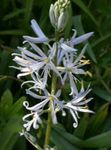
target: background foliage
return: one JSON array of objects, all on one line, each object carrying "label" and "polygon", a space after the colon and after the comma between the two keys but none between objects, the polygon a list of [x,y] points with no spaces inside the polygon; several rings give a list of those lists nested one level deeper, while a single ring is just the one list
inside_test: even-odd
[{"label": "background foliage", "polygon": [[[51,140],[51,144],[57,146],[59,150],[111,150],[111,109],[110,105],[111,101],[111,0],[72,0],[72,9],[70,18],[69,23],[65,32],[65,36],[69,38],[71,27],[77,29],[79,35],[87,32],[94,31],[94,36],[90,39],[86,54],[89,59],[91,60],[91,64],[89,68],[93,75],[91,78],[85,79],[85,81],[91,82],[92,91],[91,95],[94,97],[93,102],[89,105],[96,113],[91,116],[87,114],[81,117],[78,128],[74,130],[72,126],[72,119],[69,115],[67,119],[59,119],[60,124],[53,127]],[[18,132],[20,132],[22,128],[22,117],[25,112],[24,111],[22,105],[23,101],[30,98],[25,95],[24,89],[20,89],[21,80],[16,79],[17,72],[13,69],[8,67],[13,64],[11,53],[18,50],[15,49],[18,45],[22,45],[22,35],[26,34],[33,35],[29,24],[31,19],[34,18],[36,19],[47,36],[52,36],[52,32],[53,30],[49,21],[48,14],[49,7],[51,3],[54,3],[54,0],[23,0],[25,1],[17,0],[1,0],[0,17],[0,98],[1,96],[0,105],[0,150],[26,150],[31,149],[31,145],[22,137],[19,136]],[[41,132],[38,133],[38,137],[41,137],[39,142],[42,144],[42,142],[44,139],[44,127],[43,125]]]}]

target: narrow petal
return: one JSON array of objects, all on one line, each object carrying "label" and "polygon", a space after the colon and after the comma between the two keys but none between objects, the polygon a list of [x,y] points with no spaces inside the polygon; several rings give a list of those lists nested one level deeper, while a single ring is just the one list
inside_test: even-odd
[{"label": "narrow petal", "polygon": [[83,100],[87,94],[91,91],[91,89],[87,89],[86,91],[77,95],[77,97],[75,97],[72,101],[73,104],[76,104]]},{"label": "narrow petal", "polygon": [[69,79],[70,81],[71,91],[70,95],[74,95],[72,94],[77,95],[78,93],[78,92],[75,82],[74,82],[72,73],[68,73]]},{"label": "narrow petal", "polygon": [[45,57],[46,57],[46,56],[42,50],[36,45],[33,43],[29,42],[29,43],[32,47],[40,56]]},{"label": "narrow petal", "polygon": [[70,112],[75,122],[74,121],[73,126],[75,129],[78,125],[78,120],[76,116],[74,111],[71,109],[70,108]]},{"label": "narrow petal", "polygon": [[61,47],[67,52],[76,52],[78,50],[76,49],[71,47],[63,43],[62,42]]},{"label": "narrow petal", "polygon": [[81,106],[86,104],[90,102],[93,98],[90,98],[86,100],[83,100],[83,102],[78,103],[77,106]]},{"label": "narrow petal", "polygon": [[50,99],[45,99],[45,100],[31,107],[29,107],[29,103],[26,102],[28,101],[24,101],[23,106],[24,104],[24,108],[25,106],[27,110],[35,111],[39,110],[39,109],[44,107],[49,100]]},{"label": "narrow petal", "polygon": [[36,21],[37,20],[32,19],[31,22],[31,26],[33,30],[36,34],[37,35],[40,37],[43,37],[47,39],[45,35],[44,34]]},{"label": "narrow petal", "polygon": [[74,45],[80,44],[81,43],[89,39],[94,33],[95,32],[91,32],[87,33],[81,36],[76,38],[74,37],[72,37],[71,41],[73,44]]},{"label": "narrow petal", "polygon": [[81,52],[77,58],[74,62],[74,64],[72,65],[75,65],[79,60],[80,62],[80,60],[83,56],[86,50],[87,46],[87,43],[83,48]]},{"label": "narrow petal", "polygon": [[33,98],[40,99],[45,99],[46,97],[47,96],[42,96],[38,95],[35,93],[29,90],[26,90],[26,94],[27,94],[33,97]]},{"label": "narrow petal", "polygon": [[31,74],[31,72],[28,72],[24,73],[19,73],[17,76],[18,79],[22,78],[20,77],[26,76],[30,74]]},{"label": "narrow petal", "polygon": [[35,37],[27,36],[23,36],[24,39],[33,43],[43,43],[49,41],[44,37]]},{"label": "narrow petal", "polygon": [[[38,60],[39,58],[40,60],[40,56],[38,56],[38,55],[31,52],[26,49],[25,50],[24,48],[23,53],[28,56]],[[20,50],[19,46],[18,49]]]},{"label": "narrow petal", "polygon": [[32,113],[26,115],[21,119],[24,121],[28,122],[30,120],[25,119],[33,115]]},{"label": "narrow petal", "polygon": [[51,115],[53,124],[57,124],[57,120],[56,113],[54,109],[54,105],[52,100],[51,103]]}]

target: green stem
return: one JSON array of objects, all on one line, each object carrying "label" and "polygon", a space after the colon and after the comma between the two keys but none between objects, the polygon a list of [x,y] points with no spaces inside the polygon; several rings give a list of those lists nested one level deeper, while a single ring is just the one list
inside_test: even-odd
[{"label": "green stem", "polygon": [[[50,109],[48,113],[48,120],[47,124],[46,135],[44,145],[44,149],[46,149],[48,145],[50,140],[51,130],[52,124],[51,111],[51,106],[52,100],[50,100],[49,107]],[[56,77],[55,73],[53,73],[52,81],[51,90],[51,95],[54,95],[55,93],[56,88],[57,76]]]},{"label": "green stem", "polygon": [[49,143],[51,132],[51,127],[52,125],[51,114],[49,110],[48,115],[48,119],[47,124],[46,135],[44,145],[44,149],[46,149]]},{"label": "green stem", "polygon": [[[44,145],[44,150],[46,149],[49,144],[51,133],[52,124],[51,111],[52,104],[53,98],[50,100],[49,106],[48,119],[46,133]],[[54,95],[56,90],[57,78],[56,74],[53,72],[52,77],[51,93],[51,95]],[[55,39],[56,43],[57,42],[59,37],[57,32],[55,32],[56,41]],[[57,59],[55,55],[54,62],[55,66],[57,61],[56,59]]]}]

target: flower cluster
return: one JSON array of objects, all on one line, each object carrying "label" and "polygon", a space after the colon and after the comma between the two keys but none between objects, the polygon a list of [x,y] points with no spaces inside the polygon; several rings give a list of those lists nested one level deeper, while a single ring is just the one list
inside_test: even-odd
[{"label": "flower cluster", "polygon": [[[86,98],[87,95],[91,90],[89,85],[85,91],[82,80],[79,80],[78,75],[85,75],[87,71],[84,70],[86,64],[89,64],[89,60],[85,60],[84,54],[87,47],[87,44],[84,45],[81,51],[77,49],[77,45],[83,43],[89,39],[93,35],[93,31],[77,37],[77,31],[73,28],[73,36],[69,39],[65,39],[62,37],[57,40],[53,41],[46,37],[39,26],[37,22],[33,19],[31,22],[31,26],[36,35],[35,37],[27,36],[23,36],[24,40],[24,47],[18,47],[19,53],[13,53],[14,59],[13,59],[17,64],[17,66],[10,66],[21,71],[17,76],[19,78],[27,76],[29,80],[22,83],[22,87],[24,84],[28,84],[31,86],[26,90],[26,94],[28,94],[34,98],[38,99],[37,104],[33,106],[29,106],[29,102],[24,100],[23,106],[30,112],[23,117],[24,125],[23,125],[26,131],[30,131],[31,127],[35,129],[39,129],[39,126],[42,122],[41,116],[46,112],[50,112],[53,124],[57,124],[57,112],[62,112],[62,115],[65,116],[68,109],[74,120],[73,126],[76,128],[78,126],[78,122],[79,116],[78,112],[84,112],[93,113],[93,111],[89,110],[86,103],[91,102],[92,98]],[[58,13],[58,25],[61,21],[61,15],[59,9],[55,14],[56,7],[59,8],[58,3],[56,5],[51,5],[50,12],[51,23],[58,28],[63,26],[55,25],[53,23],[57,23],[52,15],[57,15]],[[61,99],[62,90],[69,81],[70,91],[68,97],[69,100]],[[78,84],[81,85],[81,88],[78,88]],[[51,82],[52,86],[49,85]],[[66,0],[66,5],[68,1]],[[53,9],[53,14],[51,13]],[[60,5],[63,7],[63,4]]]}]

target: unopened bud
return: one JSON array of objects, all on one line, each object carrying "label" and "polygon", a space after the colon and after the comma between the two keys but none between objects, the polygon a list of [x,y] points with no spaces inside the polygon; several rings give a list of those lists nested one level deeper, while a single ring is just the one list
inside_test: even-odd
[{"label": "unopened bud", "polygon": [[49,16],[51,23],[53,27],[57,27],[56,26],[55,24],[56,20],[54,12],[54,5],[52,3],[49,10]]},{"label": "unopened bud", "polygon": [[49,14],[50,19],[52,26],[56,29],[54,30],[60,31],[64,30],[65,27],[67,23],[68,19],[68,14],[69,10],[70,2],[69,0],[60,0],[56,1],[54,5],[52,3],[50,7]]}]

